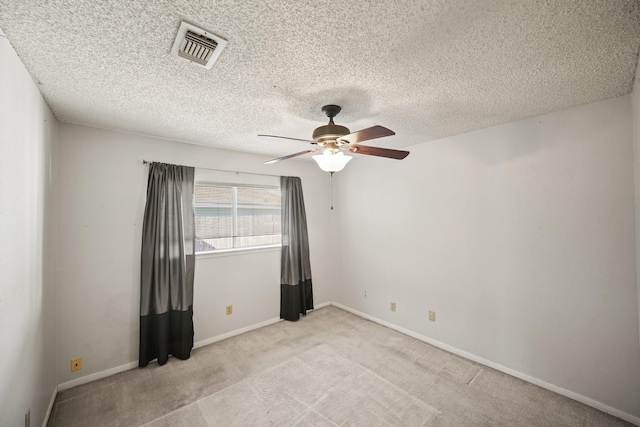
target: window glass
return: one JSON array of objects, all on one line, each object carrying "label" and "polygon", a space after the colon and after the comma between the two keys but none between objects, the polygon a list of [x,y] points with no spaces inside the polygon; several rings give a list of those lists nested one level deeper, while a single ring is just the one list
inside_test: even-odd
[{"label": "window glass", "polygon": [[194,201],[196,225],[196,252],[207,252],[225,249],[258,247],[268,245],[279,244],[281,240],[280,191],[279,187],[255,187],[244,185],[200,184],[196,183]]}]

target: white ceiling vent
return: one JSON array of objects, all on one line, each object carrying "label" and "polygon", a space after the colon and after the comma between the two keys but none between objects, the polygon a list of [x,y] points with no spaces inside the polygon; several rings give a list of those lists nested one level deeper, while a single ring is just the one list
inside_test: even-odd
[{"label": "white ceiling vent", "polygon": [[210,69],[226,45],[227,41],[209,32],[183,21],[181,24],[171,51],[172,55],[178,57],[186,59],[205,68]]}]

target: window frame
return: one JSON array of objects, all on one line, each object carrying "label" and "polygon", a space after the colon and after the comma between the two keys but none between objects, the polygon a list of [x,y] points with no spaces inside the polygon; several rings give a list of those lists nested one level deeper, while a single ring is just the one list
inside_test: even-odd
[{"label": "window frame", "polygon": [[[194,216],[196,211],[195,194],[195,186],[205,186],[228,187],[232,188],[232,204],[231,208],[232,216],[232,242],[235,242],[237,231],[238,224],[237,223],[238,219],[237,214],[238,209],[237,196],[237,188],[261,188],[281,191],[281,187],[276,185],[223,182],[198,180],[194,184]],[[262,245],[227,248],[207,251],[194,252],[197,258],[205,258],[253,253],[267,252],[280,250],[282,246],[282,238],[279,243],[275,243]]]}]

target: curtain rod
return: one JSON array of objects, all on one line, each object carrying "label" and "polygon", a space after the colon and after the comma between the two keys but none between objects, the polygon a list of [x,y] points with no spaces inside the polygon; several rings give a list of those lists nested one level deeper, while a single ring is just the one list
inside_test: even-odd
[{"label": "curtain rod", "polygon": [[[195,169],[201,169],[213,171],[225,172],[239,174],[246,174],[257,175],[273,177],[280,177],[281,175],[268,174],[262,173],[247,172],[230,170],[220,169],[210,168],[198,167],[194,166]],[[154,163],[153,161],[143,160],[142,161],[144,166],[144,164],[149,164]],[[158,163],[162,163],[164,162],[160,162]]]}]

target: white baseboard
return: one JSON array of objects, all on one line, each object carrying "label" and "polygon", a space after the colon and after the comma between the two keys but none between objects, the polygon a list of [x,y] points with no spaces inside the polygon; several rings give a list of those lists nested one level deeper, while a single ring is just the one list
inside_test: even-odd
[{"label": "white baseboard", "polygon": [[348,307],[336,302],[331,302],[332,305],[361,317],[402,333],[462,357],[489,367],[549,390],[609,414],[636,425],[640,426],[640,418],[587,397],[520,372],[449,345],[375,317]]},{"label": "white baseboard", "polygon": [[[136,368],[138,364],[137,360],[129,363],[112,368],[69,381],[58,385],[53,397],[52,403],[55,399],[55,393],[74,387],[98,380],[118,373]],[[194,349],[201,347],[247,332],[280,322],[282,318],[273,318],[268,320],[252,325],[238,329],[216,336],[199,341],[194,343]],[[317,309],[330,305],[331,301],[315,305],[315,309]]]},{"label": "white baseboard", "polygon": [[111,376],[121,372],[133,369],[138,366],[138,362],[134,361],[119,366],[95,373],[84,376],[58,385],[57,390],[61,391],[91,382]]},{"label": "white baseboard", "polygon": [[238,329],[216,336],[199,341],[194,344],[194,348],[198,348],[229,338],[257,329],[279,322],[283,320],[279,318],[274,318],[259,323]]},{"label": "white baseboard", "polygon": [[[223,334],[194,343],[194,348],[202,347],[237,335],[277,323],[284,319],[278,318],[272,318],[272,319],[242,328]],[[320,304],[315,305],[314,311],[315,310],[331,305],[331,302],[325,302]]]},{"label": "white baseboard", "polygon": [[47,425],[52,412],[54,403],[57,395],[58,390],[58,386],[55,386],[46,412],[45,415],[43,422],[42,427],[46,427]]},{"label": "white baseboard", "polygon": [[[119,366],[95,373],[60,384],[57,388],[57,391],[62,391],[74,387],[85,384],[138,367],[138,361],[134,361]],[[208,345],[246,332],[276,323],[283,319],[275,318],[252,325],[194,343],[194,349]]]}]

